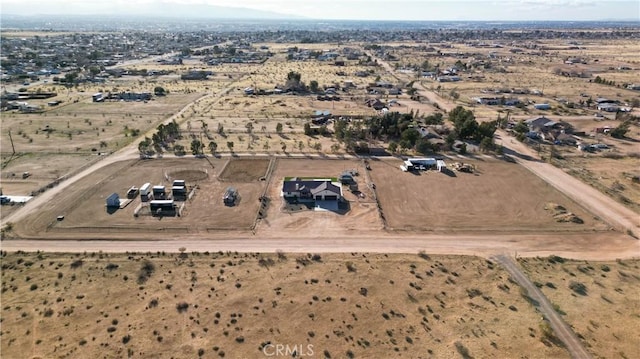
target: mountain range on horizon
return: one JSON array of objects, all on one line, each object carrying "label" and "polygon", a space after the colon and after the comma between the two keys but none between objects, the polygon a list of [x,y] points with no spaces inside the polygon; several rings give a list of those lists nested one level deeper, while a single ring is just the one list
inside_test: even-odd
[{"label": "mountain range on horizon", "polygon": [[146,17],[204,19],[254,19],[277,20],[302,20],[311,18],[276,12],[239,7],[232,7],[203,4],[180,4],[158,1],[146,4],[132,3],[122,6],[113,6],[107,2],[101,3],[92,3],[90,7],[77,6],[63,9],[56,5],[48,5],[44,3],[34,11],[33,8],[26,9],[18,3],[8,3],[0,4],[0,12],[5,16],[27,16],[31,17],[42,16],[59,16],[64,15],[75,16],[79,15],[94,16],[124,16],[128,17],[135,16]]}]

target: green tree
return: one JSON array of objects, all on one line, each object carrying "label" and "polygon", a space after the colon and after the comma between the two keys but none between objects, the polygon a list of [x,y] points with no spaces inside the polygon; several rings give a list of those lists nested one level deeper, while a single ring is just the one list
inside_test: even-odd
[{"label": "green tree", "polygon": [[157,96],[165,96],[166,94],[166,90],[161,86],[158,86],[154,87],[154,94]]},{"label": "green tree", "polygon": [[232,141],[228,141],[227,144],[228,149],[232,152],[233,152],[234,144],[234,142]]},{"label": "green tree", "polygon": [[624,138],[629,130],[630,125],[630,121],[627,120],[612,130],[610,131],[610,135],[615,138]]},{"label": "green tree", "polygon": [[425,154],[433,150],[432,146],[431,145],[428,141],[421,139],[416,143],[416,151],[420,153]]},{"label": "green tree", "polygon": [[276,128],[276,132],[281,135],[283,131],[283,127],[282,123],[277,123]]},{"label": "green tree", "polygon": [[183,145],[178,144],[174,146],[174,153],[179,156],[181,156],[185,154],[185,149]]},{"label": "green tree", "polygon": [[208,145],[209,150],[212,155],[214,155],[217,149],[217,143],[213,141],[210,141]]},{"label": "green tree", "polygon": [[408,145],[407,149],[408,148],[410,148],[414,147],[417,141],[420,137],[420,135],[418,131],[414,128],[409,128],[405,130],[404,130],[401,135],[401,141],[407,141]]},{"label": "green tree", "polygon": [[492,138],[488,137],[484,137],[480,142],[480,149],[484,151],[490,151],[494,149],[494,143]]},{"label": "green tree", "polygon": [[467,144],[465,143],[463,143],[460,147],[459,153],[462,155],[463,155],[467,153]]},{"label": "green tree", "polygon": [[318,92],[319,88],[319,85],[317,81],[315,80],[313,80],[309,82],[309,88],[312,93],[314,93]]},{"label": "green tree", "polygon": [[396,142],[392,141],[393,142],[390,142],[387,148],[391,153],[395,153],[397,150],[398,144]]},{"label": "green tree", "polygon": [[308,122],[304,124],[304,134],[308,136],[314,135],[310,124]]},{"label": "green tree", "polygon": [[191,151],[193,155],[200,155],[203,153],[202,151],[204,147],[203,143],[199,140],[197,139],[193,139],[191,142]]},{"label": "green tree", "polygon": [[525,134],[530,131],[529,130],[528,126],[523,122],[525,121],[519,121],[514,128],[514,131],[520,134]]},{"label": "green tree", "polygon": [[443,114],[441,113],[433,113],[425,118],[425,120],[424,120],[426,125],[439,125],[443,124]]},{"label": "green tree", "polygon": [[253,123],[251,122],[249,122],[245,125],[247,133],[250,134],[252,133],[253,129]]}]

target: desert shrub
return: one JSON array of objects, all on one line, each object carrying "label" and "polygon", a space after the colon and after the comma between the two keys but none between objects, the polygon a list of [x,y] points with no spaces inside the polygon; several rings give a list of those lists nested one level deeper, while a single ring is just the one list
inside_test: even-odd
[{"label": "desert shrub", "polygon": [[30,289],[32,291],[36,290],[38,288],[37,284],[33,283],[35,284],[31,284]]},{"label": "desert shrub", "polygon": [[43,316],[46,317],[50,317],[54,314],[54,310],[50,308],[46,309],[43,313]]},{"label": "desert shrub", "polygon": [[155,265],[151,262],[147,260],[142,265],[138,274],[138,281],[137,279],[138,284],[140,284],[145,283],[154,272],[155,270]]},{"label": "desert shrub", "polygon": [[178,311],[180,313],[186,312],[189,306],[189,304],[185,302],[181,302],[176,305],[177,312]]},{"label": "desert shrub", "polygon": [[275,261],[271,258],[260,258],[258,262],[258,264],[262,267],[270,267],[275,265]]},{"label": "desert shrub", "polygon": [[421,250],[420,252],[419,250],[418,256],[423,259],[425,260],[429,260],[430,258],[428,254],[423,250]]},{"label": "desert shrub", "polygon": [[116,269],[120,266],[118,264],[110,263],[106,265],[105,269],[111,271]]},{"label": "desert shrub", "polygon": [[158,306],[158,300],[159,299],[156,298],[152,299],[149,303],[149,308],[153,308]]},{"label": "desert shrub", "polygon": [[453,345],[455,345],[457,352],[463,357],[461,358],[468,359],[473,358],[470,354],[468,350],[463,344],[458,341]]},{"label": "desert shrub", "polygon": [[587,294],[587,290],[586,286],[582,283],[574,281],[571,281],[569,285],[569,288],[576,293],[582,295],[582,296],[586,296]]},{"label": "desert shrub", "polygon": [[130,341],[131,337],[130,335],[125,335],[124,337],[123,335],[122,342],[123,344],[127,344]]},{"label": "desert shrub", "polygon": [[354,264],[354,263],[349,261],[349,262],[346,263],[346,265],[348,272],[356,272],[356,268]]},{"label": "desert shrub", "polygon": [[83,260],[81,259],[80,259],[73,261],[70,265],[70,266],[72,269],[76,269],[82,266],[83,264]]},{"label": "desert shrub", "polygon": [[468,297],[472,299],[473,298],[482,295],[482,291],[476,288],[472,288],[474,289],[467,290]]}]

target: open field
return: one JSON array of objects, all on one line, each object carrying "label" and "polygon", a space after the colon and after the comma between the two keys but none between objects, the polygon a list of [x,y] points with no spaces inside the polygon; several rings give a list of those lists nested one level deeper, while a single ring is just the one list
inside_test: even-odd
[{"label": "open field", "polygon": [[567,169],[569,173],[594,187],[613,198],[617,201],[624,204],[629,208],[640,214],[640,182],[633,180],[634,176],[640,176],[640,169],[638,166],[639,159],[635,157],[611,158],[597,156],[587,156],[583,157],[569,157],[559,162],[560,166]]},{"label": "open field", "polygon": [[[474,166],[475,170],[473,174],[456,172],[452,175],[431,171],[417,173],[401,172],[399,160],[383,160],[371,162],[372,167],[371,176],[376,188],[384,216],[390,229],[397,230],[458,231],[528,232],[553,231],[563,232],[599,230],[606,229],[605,225],[552,187],[519,165],[491,158],[483,158],[475,160],[459,159]],[[551,213],[545,209],[545,205],[550,202],[560,204],[583,220],[583,224],[556,222]]]},{"label": "open field", "polygon": [[3,130],[0,136],[3,154],[10,151],[9,131],[11,131],[16,151],[29,153],[30,152],[112,152],[133,140],[132,130],[144,132],[155,127],[161,121],[169,117],[200,96],[196,94],[177,94],[155,99],[146,103],[140,102],[115,102],[93,103],[90,96],[76,103],[67,103],[43,113],[33,114],[7,113],[3,114]]},{"label": "open field", "polygon": [[[147,161],[137,160],[120,162],[106,167],[81,180],[74,185],[73,189],[62,193],[35,214],[16,226],[17,232],[28,236],[43,236],[50,238],[61,236],[85,236],[105,237],[136,234],[136,238],[175,233],[203,233],[220,230],[248,230],[252,228],[259,208],[259,198],[264,187],[264,182],[247,177],[240,171],[229,170],[224,176],[224,181],[218,180],[219,171],[225,166],[226,160],[216,159],[165,159]],[[175,179],[186,179],[189,190],[197,186],[193,198],[186,202],[182,217],[153,217],[147,208],[140,209],[138,217],[134,216],[135,209],[141,204],[139,196],[125,207],[110,213],[105,209],[105,199],[112,193],[118,193],[124,200],[126,191],[132,186],[139,187],[148,182],[154,185],[165,185],[170,192],[171,182]],[[227,186],[232,186],[238,189],[241,199],[234,207],[226,207],[222,201],[222,196]],[[265,175],[268,160],[263,160],[263,171],[260,177]],[[58,215],[65,215],[64,221],[55,221]]]},{"label": "open field", "polygon": [[595,358],[634,358],[640,356],[640,349],[637,344],[640,339],[640,263],[637,259],[612,262],[594,262],[565,260],[558,257],[549,258],[522,258],[518,261],[526,270],[529,276],[544,293],[573,328],[578,336]]},{"label": "open field", "polygon": [[[3,357],[123,357],[133,355],[144,358],[197,357],[263,358],[273,351],[276,344],[297,346],[297,354],[320,358],[371,357],[425,358],[485,357],[568,358],[570,354],[555,344],[539,314],[522,296],[518,286],[511,281],[507,272],[489,261],[473,257],[360,254],[323,255],[190,253],[188,249],[182,254],[4,254],[2,275],[3,331],[1,346]],[[606,332],[598,331],[593,334],[605,345],[614,341]],[[605,327],[604,312],[592,312],[593,320]],[[622,292],[632,290],[630,281],[619,285]]]}]

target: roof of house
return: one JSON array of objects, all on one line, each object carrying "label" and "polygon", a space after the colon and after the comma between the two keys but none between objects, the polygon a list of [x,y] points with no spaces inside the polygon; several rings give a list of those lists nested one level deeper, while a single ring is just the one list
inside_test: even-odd
[{"label": "roof of house", "polygon": [[525,123],[530,126],[535,127],[552,126],[556,124],[556,123],[548,118],[541,116],[542,117],[538,117],[526,120]]},{"label": "roof of house", "polygon": [[311,194],[315,194],[320,192],[324,190],[327,190],[336,194],[340,196],[340,188],[327,180],[291,180],[287,181],[284,181],[282,189],[283,192],[299,192],[304,190],[308,190]]}]

